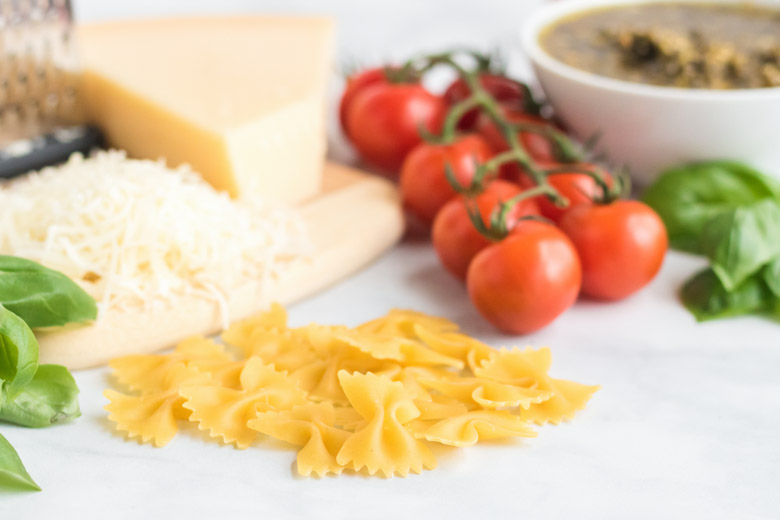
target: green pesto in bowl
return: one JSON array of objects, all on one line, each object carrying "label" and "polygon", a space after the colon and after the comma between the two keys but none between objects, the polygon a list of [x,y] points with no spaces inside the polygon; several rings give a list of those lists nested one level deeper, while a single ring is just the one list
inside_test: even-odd
[{"label": "green pesto in bowl", "polygon": [[780,9],[743,3],[644,3],[596,8],[571,15],[555,22],[543,30],[540,36],[540,46],[554,58],[570,66],[606,77],[650,85],[698,89],[746,89],[780,87]]}]

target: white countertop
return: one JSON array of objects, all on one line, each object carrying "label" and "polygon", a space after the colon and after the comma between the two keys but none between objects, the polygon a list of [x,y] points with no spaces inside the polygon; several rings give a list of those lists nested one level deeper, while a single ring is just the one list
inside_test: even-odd
[{"label": "white countertop", "polygon": [[[205,441],[199,434],[187,429],[163,450],[123,440],[106,417],[102,392],[108,385],[107,369],[77,372],[83,416],[72,423],[37,431],[2,424],[0,430],[16,448],[43,493],[0,493],[0,519],[37,518],[401,518],[574,518],[578,519],[673,518],[691,519],[780,518],[780,325],[751,317],[698,325],[676,300],[676,288],[702,264],[697,258],[670,253],[659,277],[644,291],[622,304],[579,303],[549,327],[525,338],[502,337],[477,316],[461,284],[442,271],[429,244],[406,242],[353,278],[289,310],[294,326],[311,322],[356,324],[383,314],[393,307],[411,308],[453,319],[469,332],[494,345],[549,345],[553,351],[552,375],[603,386],[587,407],[568,425],[541,427],[538,439],[479,445],[439,459],[438,470],[388,480],[350,475],[320,479],[301,479],[294,472],[295,453],[259,445],[243,451]],[[270,10],[283,5],[290,11],[321,11],[338,15],[343,30],[342,49],[360,49],[367,57],[397,55],[457,42],[512,42],[514,19],[538,2],[451,2],[454,12],[441,11],[446,2],[347,2],[249,2],[220,2],[224,11]],[[75,0],[82,19],[192,11],[214,11],[215,1],[165,2],[137,1],[121,6],[98,0]]]},{"label": "white countertop", "polygon": [[356,324],[382,314],[392,307],[407,307],[456,319],[466,330],[495,345],[531,344],[552,346],[554,376],[603,385],[586,409],[567,425],[542,427],[536,439],[466,448],[439,460],[438,470],[388,480],[350,475],[320,479],[301,479],[294,474],[295,450],[283,451],[260,445],[242,451],[208,442],[192,430],[181,433],[162,450],[122,439],[107,419],[102,394],[108,384],[107,369],[76,373],[83,416],[73,423],[35,431],[3,425],[2,432],[17,449],[43,493],[0,494],[1,518],[93,518],[106,513],[123,518],[265,518],[419,518],[508,518],[511,512],[523,518],[622,519],[686,518],[721,519],[780,517],[780,326],[753,317],[699,325],[675,300],[675,289],[699,264],[698,260],[672,253],[654,284],[627,302],[610,305],[580,302],[550,327],[523,339],[499,336],[475,314],[460,283],[443,273],[428,245],[406,243],[345,283],[290,309],[293,325],[311,322]]}]

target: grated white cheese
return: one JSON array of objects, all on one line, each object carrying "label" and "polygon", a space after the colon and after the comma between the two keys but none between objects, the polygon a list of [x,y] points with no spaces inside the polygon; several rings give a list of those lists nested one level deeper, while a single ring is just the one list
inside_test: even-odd
[{"label": "grated white cheese", "polygon": [[76,153],[63,165],[42,170],[15,181],[0,189],[0,253],[29,258],[64,273],[81,284],[98,302],[101,313],[169,305],[185,295],[212,299],[219,306],[223,322],[228,323],[226,296],[250,280],[265,281],[279,275],[289,261],[309,252],[310,245],[303,222],[293,210],[275,206],[263,201],[239,202],[215,190],[187,167],[169,169],[161,162],[128,159],[121,151],[102,151],[87,159]]}]

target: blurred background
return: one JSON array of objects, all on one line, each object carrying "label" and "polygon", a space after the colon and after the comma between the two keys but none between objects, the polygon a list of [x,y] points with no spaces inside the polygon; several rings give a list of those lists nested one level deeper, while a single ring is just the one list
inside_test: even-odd
[{"label": "blurred background", "polygon": [[291,13],[329,15],[338,21],[338,60],[344,65],[354,59],[363,62],[376,62],[388,58],[402,58],[424,50],[442,48],[456,43],[484,48],[500,47],[510,59],[512,68],[523,68],[523,61],[519,55],[518,32],[525,16],[536,7],[543,4],[543,0],[407,0],[138,0],[123,2],[100,0],[73,0],[75,15],[80,22],[87,22],[118,18],[137,18],[189,14]]}]

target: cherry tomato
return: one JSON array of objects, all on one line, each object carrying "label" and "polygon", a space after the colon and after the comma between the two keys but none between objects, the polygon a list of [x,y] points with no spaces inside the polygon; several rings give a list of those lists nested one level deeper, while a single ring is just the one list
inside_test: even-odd
[{"label": "cherry tomato", "polygon": [[449,164],[459,183],[464,186],[470,185],[478,164],[483,163],[491,157],[492,151],[483,138],[477,135],[466,135],[447,145],[438,145],[422,143],[408,154],[402,166],[400,178],[400,188],[404,206],[408,212],[426,227],[430,227],[437,213],[456,193],[448,181],[445,170],[445,165]]},{"label": "cherry tomato", "polygon": [[[569,205],[565,207],[558,207],[547,197],[542,196],[537,199],[541,215],[557,224],[565,212],[574,207],[583,204],[593,204],[594,199],[604,195],[598,183],[589,175],[575,172],[569,173],[564,173],[548,175],[548,182],[564,197],[569,201]],[[519,165],[510,171],[502,171],[500,177],[515,183],[527,189],[536,185],[535,181]],[[554,162],[538,161],[537,165],[539,169],[566,167],[566,165]],[[607,175],[606,180],[608,186],[612,187],[612,178]],[[587,168],[593,165],[579,164],[578,166]]]},{"label": "cherry tomato", "polygon": [[349,137],[347,129],[347,116],[356,95],[370,85],[388,83],[383,66],[369,69],[348,77],[345,89],[342,95],[339,108],[339,116],[341,127],[347,137]]},{"label": "cherry tomato", "polygon": [[[481,74],[479,78],[481,84],[499,104],[509,110],[520,113],[527,111],[531,101],[528,97],[527,87],[521,83],[503,75],[493,74]],[[471,91],[465,80],[459,78],[448,87],[444,94],[445,101],[451,106],[466,99],[471,95]],[[473,129],[476,125],[480,110],[475,109],[466,113],[458,123],[458,129],[467,130]]]},{"label": "cherry tomato", "polygon": [[578,251],[583,266],[583,294],[602,300],[618,300],[629,296],[649,283],[656,275],[660,268],[668,246],[667,232],[659,216],[649,206],[637,201],[623,200],[604,205],[580,205],[565,213],[559,226],[571,239]]},{"label": "cherry tomato", "polygon": [[[538,204],[542,215],[556,223],[560,222],[561,218],[569,211],[575,207],[582,205],[593,205],[594,199],[603,195],[602,190],[597,182],[590,176],[583,173],[561,173],[548,176],[548,182],[564,197],[569,201],[569,205],[565,207],[558,207],[546,197],[539,197]],[[608,184],[611,182],[607,179]]]},{"label": "cherry tomato", "polygon": [[468,270],[467,287],[472,302],[483,316],[502,331],[520,334],[528,333],[544,327],[570,307],[577,299],[582,278],[581,266],[574,246],[564,233],[552,225],[533,221],[520,221],[507,238],[485,249],[474,258]]},{"label": "cherry tomato", "polygon": [[347,132],[361,156],[370,164],[390,172],[397,171],[407,154],[422,141],[418,131],[421,126],[434,133],[439,132],[447,106],[441,98],[427,91],[419,84],[385,84],[381,83],[368,86],[355,95],[347,111]]},{"label": "cherry tomato", "polygon": [[[460,279],[465,280],[467,271],[472,260],[479,252],[491,245],[491,241],[478,232],[469,218],[465,197],[459,196],[449,201],[439,212],[433,224],[432,237],[433,244],[441,262],[448,271]],[[484,222],[488,222],[493,211],[500,203],[508,200],[521,193],[522,189],[516,185],[502,180],[495,180],[487,185],[484,191],[475,197],[474,201]],[[522,216],[538,214],[538,207],[534,199],[527,199],[516,205],[507,217],[510,227]]]},{"label": "cherry tomato", "polygon": [[[555,162],[555,156],[553,147],[547,138],[541,135],[529,132],[519,132],[519,138],[521,143],[529,155],[534,161],[551,162]],[[504,137],[491,119],[483,114],[479,118],[477,125],[477,130],[486,140],[491,146],[496,153],[507,151],[509,148]],[[508,120],[512,122],[522,123],[524,122],[533,123],[552,124],[540,117],[511,111],[507,111],[505,115]]]}]

